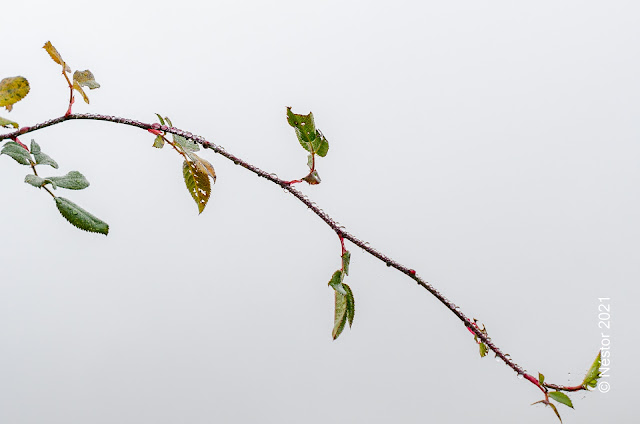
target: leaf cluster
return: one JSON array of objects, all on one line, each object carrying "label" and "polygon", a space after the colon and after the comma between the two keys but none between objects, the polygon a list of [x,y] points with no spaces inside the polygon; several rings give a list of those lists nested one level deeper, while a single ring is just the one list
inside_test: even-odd
[{"label": "leaf cluster", "polygon": [[313,113],[310,113],[306,115],[296,114],[291,111],[291,107],[287,107],[287,120],[290,126],[294,128],[298,140],[300,144],[308,153],[307,165],[310,170],[308,174],[301,179],[311,185],[319,184],[321,180],[316,168],[316,156],[323,157],[327,155],[329,148],[328,142],[320,130],[316,128]]},{"label": "leaf cluster", "polygon": [[328,284],[334,289],[334,301],[335,305],[334,314],[334,326],[332,332],[332,339],[337,339],[342,332],[347,322],[351,328],[355,313],[355,302],[353,293],[350,287],[344,283],[344,278],[349,274],[350,252],[345,251],[342,255],[342,267],[333,274]]},{"label": "leaf cluster", "polygon": [[[216,180],[216,174],[212,164],[195,153],[200,150],[199,145],[188,138],[176,134],[172,134],[172,141],[166,140],[166,130],[173,126],[171,120],[156,113],[161,125],[158,129],[151,131],[156,137],[153,144],[154,148],[164,148],[165,142],[169,144],[184,158],[182,168],[183,177],[188,191],[194,200],[198,208],[199,213],[202,213],[210,198],[211,192],[211,180],[214,184]],[[160,131],[163,127],[165,131]]]},{"label": "leaf cluster", "polygon": [[[43,47],[47,52],[55,63],[61,65],[63,75],[69,84],[70,89],[78,91],[82,96],[85,103],[89,104],[89,99],[82,87],[87,87],[92,90],[100,87],[100,84],[96,82],[93,73],[89,70],[80,71],[76,70],[72,76],[73,82],[70,82],[67,73],[71,73],[71,69],[67,63],[62,58],[60,54],[50,41],[47,41]],[[70,113],[71,104],[70,105],[68,113]],[[73,99],[69,102],[73,103]]]},{"label": "leaf cluster", "polygon": [[99,233],[107,235],[109,228],[107,224],[71,201],[54,195],[50,188],[54,190],[61,188],[72,190],[81,190],[86,188],[91,184],[79,171],[71,171],[62,176],[54,176],[42,177],[38,175],[36,169],[36,165],[47,165],[57,169],[58,165],[56,161],[43,152],[35,140],[31,140],[30,149],[16,141],[7,142],[0,151],[0,155],[7,155],[21,165],[30,166],[33,172],[25,176],[25,183],[37,188],[46,190],[54,198],[57,208],[63,217],[74,226],[85,231]]}]

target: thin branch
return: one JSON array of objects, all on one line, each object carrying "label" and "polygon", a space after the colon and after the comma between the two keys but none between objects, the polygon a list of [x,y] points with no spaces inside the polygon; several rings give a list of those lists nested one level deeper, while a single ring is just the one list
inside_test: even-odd
[{"label": "thin branch", "polygon": [[[70,114],[29,127],[24,127],[11,133],[0,135],[0,140],[10,139],[25,133],[31,132],[70,120],[82,119],[106,121],[133,126],[147,130],[162,131],[187,138],[243,167],[260,177],[264,178],[279,186],[299,200],[321,219],[337,234],[341,241],[346,239],[381,261],[412,279],[420,286],[429,292],[449,310],[499,358],[515,372],[545,392],[547,391],[539,384],[538,380],[529,374],[496,346],[488,335],[484,333],[452,302],[429,283],[418,276],[414,270],[407,267],[390,258],[348,232],[332,218],[300,191],[293,187],[292,182],[283,180],[278,177],[259,168],[228,152],[224,148],[206,140],[202,137],[176,128],[164,125],[143,123],[135,120],[111,116],[91,114]],[[559,386],[545,383],[544,386],[558,390],[573,391],[584,389],[582,386],[570,387]]]}]

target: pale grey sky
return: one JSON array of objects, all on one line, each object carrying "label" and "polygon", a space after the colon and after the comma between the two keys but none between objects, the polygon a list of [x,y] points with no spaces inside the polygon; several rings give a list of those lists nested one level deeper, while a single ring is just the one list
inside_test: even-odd
[{"label": "pale grey sky", "polygon": [[[635,302],[638,297],[640,113],[639,3],[630,1],[449,2],[115,1],[94,4],[23,1],[1,25],[4,41],[0,77],[23,75],[31,82],[31,94],[3,116],[27,126],[65,113],[68,91],[57,67],[40,47],[50,39],[73,69],[91,69],[102,88],[89,92],[91,106],[78,99],[74,110],[154,121],[156,112],[169,116],[177,126],[203,136],[260,167],[290,180],[305,175],[306,158],[285,118],[286,105],[298,113],[312,112],[331,146],[327,157],[319,160],[320,185],[301,189],[351,232],[417,272],[487,328],[494,341],[529,372],[560,384],[578,384],[603,342],[598,323],[598,297],[611,298],[611,391],[572,394],[575,410],[558,406],[565,423],[632,422],[638,372]],[[200,217],[182,182],[181,161],[173,151],[152,149],[153,136],[141,130],[100,122],[67,122],[21,138],[26,143],[33,137],[61,166],[53,175],[79,169],[93,185],[85,191],[61,193],[111,224],[109,237],[79,232],[64,221],[47,194],[22,183],[28,169],[1,155],[0,296],[0,422],[14,424],[333,423],[557,422],[550,409],[532,405],[542,394],[490,356],[482,360],[468,330],[428,293],[353,246],[349,283],[356,296],[355,326],[332,342],[333,294],[327,283],[340,264],[340,244],[330,229],[291,196],[220,157],[204,153],[219,174],[209,205]]]}]

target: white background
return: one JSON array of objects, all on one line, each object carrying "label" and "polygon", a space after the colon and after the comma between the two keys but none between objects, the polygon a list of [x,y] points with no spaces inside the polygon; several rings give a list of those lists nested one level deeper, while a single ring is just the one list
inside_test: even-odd
[{"label": "white background", "polygon": [[[540,371],[557,384],[579,384],[601,345],[597,298],[611,297],[611,392],[573,393],[575,411],[559,405],[565,423],[631,422],[637,394],[638,358],[637,322],[640,153],[638,119],[640,111],[639,4],[633,1],[271,2],[114,1],[97,3],[23,2],[3,6],[0,77],[23,75],[31,82],[31,93],[4,117],[28,126],[65,113],[69,89],[42,46],[49,39],[74,70],[91,69],[102,88],[89,92],[90,106],[77,99],[74,111],[107,114],[154,122],[156,112],[169,116],[176,126],[203,136],[260,167],[289,180],[306,175],[306,158],[285,118],[286,105],[298,113],[314,112],[316,123],[330,142],[329,154],[318,162],[322,185],[301,188],[347,229],[424,277],[486,327],[495,342],[534,376]],[[426,291],[353,246],[350,284],[356,296],[356,322],[332,342],[333,294],[326,282],[341,263],[337,236],[292,196],[212,153],[204,153],[219,173],[211,200],[201,216],[183,184],[180,158],[169,149],[152,149],[153,136],[139,129],[101,122],[72,121],[21,137],[26,144],[33,138],[60,164],[60,170],[41,169],[41,176],[81,170],[93,185],[82,192],[57,191],[111,224],[108,237],[81,232],[64,221],[48,195],[22,183],[28,168],[0,156],[0,422],[9,424],[104,423],[366,423],[557,422],[550,408],[529,405],[542,397],[540,391],[489,356],[483,359],[466,328]]]}]

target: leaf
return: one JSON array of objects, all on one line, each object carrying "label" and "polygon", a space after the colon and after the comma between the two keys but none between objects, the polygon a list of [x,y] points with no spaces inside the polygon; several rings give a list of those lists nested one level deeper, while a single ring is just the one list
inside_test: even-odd
[{"label": "leaf", "polygon": [[89,100],[88,97],[78,82],[74,81],[73,84],[73,88],[81,94],[85,103],[89,104]]},{"label": "leaf", "polygon": [[4,106],[8,111],[12,111],[13,104],[21,100],[29,93],[30,87],[26,78],[19,76],[14,77],[3,78],[0,82],[0,107]]},{"label": "leaf", "polygon": [[109,228],[108,224],[86,211],[67,199],[60,197],[55,198],[56,205],[63,217],[76,227],[89,232],[101,233],[107,235]]},{"label": "leaf", "polygon": [[178,135],[172,134],[174,143],[178,144],[185,152],[192,152],[199,151],[200,149],[197,143],[194,142],[184,137]]},{"label": "leaf", "polygon": [[48,177],[48,179],[54,183],[59,187],[74,190],[80,190],[88,187],[90,184],[86,178],[78,171],[69,171],[66,175],[57,177]]},{"label": "leaf", "polygon": [[36,143],[34,139],[32,139],[30,145],[30,152],[33,154],[41,153],[41,151],[40,146]]},{"label": "leaf", "polygon": [[164,137],[160,135],[157,135],[154,141],[153,146],[153,147],[158,148],[162,148],[164,145]]},{"label": "leaf", "polygon": [[212,165],[206,160],[200,157],[194,153],[190,153],[189,155],[196,163],[200,171],[205,172],[211,177],[214,183],[215,183],[216,179],[216,174],[214,169]]},{"label": "leaf", "polygon": [[334,292],[335,300],[334,325],[332,332],[332,336],[334,340],[340,335],[344,328],[347,320],[347,297],[337,291]]},{"label": "leaf", "polygon": [[311,153],[314,153],[311,143],[316,137],[316,130],[313,115],[311,112],[307,115],[294,114],[291,110],[291,107],[287,107],[287,120],[290,126],[294,128],[299,142],[304,149]]},{"label": "leaf", "polygon": [[322,133],[318,130],[317,131],[317,138],[315,139],[320,140],[320,141],[315,149],[315,151],[320,157],[324,157],[328,154],[329,146],[328,142]]},{"label": "leaf", "polygon": [[562,424],[562,421],[559,413],[555,405],[548,401],[544,399],[530,404],[533,405],[540,403],[545,405],[551,407]]},{"label": "leaf", "polygon": [[315,162],[314,160],[314,156],[313,154],[309,154],[307,164],[310,170],[314,170],[314,166]]},{"label": "leaf", "polygon": [[90,104],[88,97],[82,88],[82,86],[86,86],[92,89],[99,88],[100,86],[95,80],[93,74],[88,70],[83,71],[75,71],[73,77],[73,88],[81,94],[85,103]]},{"label": "leaf", "polygon": [[37,153],[39,154],[34,154],[34,157],[36,161],[36,164],[49,165],[56,169],[59,167],[56,161],[44,153]]},{"label": "leaf", "polygon": [[485,357],[487,355],[488,351],[488,349],[485,343],[481,342],[479,344],[479,352],[481,357]]},{"label": "leaf", "polygon": [[199,213],[203,211],[206,206],[210,196],[211,188],[208,174],[202,171],[195,162],[185,160],[183,163],[183,176],[188,190],[198,207]]},{"label": "leaf", "polygon": [[342,269],[345,275],[349,275],[349,269],[350,259],[351,255],[349,251],[345,251],[342,256]]},{"label": "leaf", "polygon": [[346,296],[347,300],[347,317],[349,325],[350,328],[352,325],[355,314],[355,303],[354,296],[352,291],[348,285],[343,283],[343,288],[346,290],[347,294]]},{"label": "leaf", "polygon": [[35,159],[35,163],[38,164],[49,165],[56,169],[58,168],[58,163],[47,155],[41,152],[40,146],[32,138],[30,146],[30,150]]},{"label": "leaf", "polygon": [[562,420],[560,415],[557,409],[554,404],[550,403],[548,403],[548,407],[549,405],[553,410],[560,421],[562,424]]},{"label": "leaf", "polygon": [[549,397],[550,397],[558,402],[563,404],[569,407],[573,408],[572,402],[570,398],[564,393],[557,391],[553,391],[555,392],[550,392],[548,393]]},{"label": "leaf", "polygon": [[582,386],[586,388],[587,387],[596,388],[597,382],[600,377],[601,354],[600,350],[597,356],[586,375],[583,381]]},{"label": "leaf", "polygon": [[321,183],[321,179],[318,174],[315,170],[303,178],[301,179],[311,185],[316,185]]},{"label": "leaf", "polygon": [[0,152],[0,155],[5,154],[9,156],[19,163],[23,165],[30,166],[32,162],[30,154],[26,148],[15,142],[11,141],[6,143],[5,144]]},{"label": "leaf", "polygon": [[47,41],[43,47],[54,61],[55,62],[63,66],[63,71],[66,72],[70,73],[71,71],[70,67],[62,60],[61,56],[57,50],[51,43],[50,41]]},{"label": "leaf", "polygon": [[7,127],[13,126],[14,128],[18,128],[19,126],[19,124],[13,121],[0,117],[0,127]]},{"label": "leaf", "polygon": [[56,186],[51,180],[40,177],[33,174],[26,174],[24,182],[29,184],[35,187],[40,188],[44,186],[44,185],[48,183],[52,184],[52,185],[55,190]]},{"label": "leaf", "polygon": [[156,114],[159,119],[159,121],[162,125],[166,125],[164,120],[161,115],[160,116],[157,112]]},{"label": "leaf", "polygon": [[540,385],[544,384],[545,376],[541,373],[539,373],[539,381]]},{"label": "leaf", "polygon": [[343,295],[347,295],[347,292],[342,283],[344,276],[342,270],[339,270],[335,271],[330,280],[328,284],[330,286],[337,292]]},{"label": "leaf", "polygon": [[83,71],[75,71],[73,75],[73,80],[81,86],[87,87],[92,90],[95,89],[100,88],[100,84],[96,82],[94,76],[90,70],[85,70]]}]

